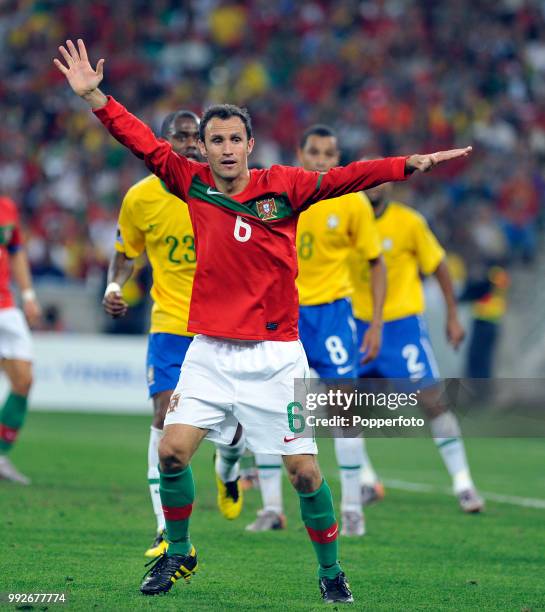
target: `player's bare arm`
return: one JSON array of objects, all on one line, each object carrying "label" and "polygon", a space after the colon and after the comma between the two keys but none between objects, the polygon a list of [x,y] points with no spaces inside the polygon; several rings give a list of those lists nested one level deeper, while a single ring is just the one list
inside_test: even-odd
[{"label": "player's bare arm", "polygon": [[124,253],[116,252],[110,260],[107,279],[107,285],[103,300],[103,306],[106,313],[114,318],[118,318],[124,316],[128,309],[128,305],[122,296],[121,289],[131,276],[134,268],[134,260],[127,257]]},{"label": "player's bare arm", "polygon": [[39,323],[42,313],[41,308],[32,285],[32,280],[27,256],[24,249],[20,249],[10,256],[10,261],[12,273],[14,279],[21,292],[22,308],[29,325],[33,327]]},{"label": "player's bare arm", "polygon": [[431,170],[439,164],[456,159],[468,157],[472,151],[472,146],[444,151],[442,151],[424,155],[418,154],[412,155],[407,158],[405,168],[407,174],[411,174],[416,171],[427,172]]},{"label": "player's bare arm", "polygon": [[370,267],[370,283],[373,302],[373,314],[372,319],[363,339],[361,349],[363,356],[361,361],[364,365],[376,358],[380,350],[382,342],[383,308],[386,295],[386,269],[382,255],[369,261]]},{"label": "player's bare arm", "polygon": [[458,310],[451,277],[446,261],[443,259],[435,271],[434,274],[439,284],[444,297],[447,311],[446,332],[447,339],[454,349],[458,349],[465,337],[465,331],[458,318]]}]

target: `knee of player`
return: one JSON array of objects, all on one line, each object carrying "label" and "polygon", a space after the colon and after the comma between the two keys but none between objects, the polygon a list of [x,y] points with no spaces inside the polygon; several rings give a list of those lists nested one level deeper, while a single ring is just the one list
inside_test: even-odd
[{"label": "knee of player", "polygon": [[310,463],[309,465],[301,466],[289,474],[290,481],[296,490],[301,493],[310,493],[318,488],[322,480],[318,467]]},{"label": "knee of player", "polygon": [[24,372],[19,375],[12,381],[11,388],[12,392],[15,394],[26,397],[29,393],[31,389],[33,382],[32,372],[29,370],[28,372]]},{"label": "knee of player", "polygon": [[180,441],[173,440],[165,436],[161,441],[159,445],[159,457],[161,469],[168,472],[177,471],[184,469],[189,465],[190,459],[190,453]]}]

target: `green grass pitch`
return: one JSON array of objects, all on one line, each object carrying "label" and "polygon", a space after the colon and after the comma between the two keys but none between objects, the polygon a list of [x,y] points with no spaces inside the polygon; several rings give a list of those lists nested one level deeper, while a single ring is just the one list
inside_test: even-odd
[{"label": "green grass pitch", "polygon": [[[178,583],[168,595],[147,599],[137,591],[144,568],[143,552],[153,536],[154,522],[146,482],[147,444],[150,419],[144,417],[32,413],[13,455],[14,463],[33,478],[33,486],[24,488],[0,481],[0,527],[1,531],[0,592],[67,592],[70,610],[321,610],[313,551],[299,518],[297,498],[285,482],[284,492],[289,528],[281,533],[251,534],[243,531],[260,505],[257,491],[247,492],[244,512],[239,520],[228,523],[216,510],[211,457],[213,446],[204,442],[193,464],[197,490],[191,533],[199,554],[200,570],[189,585]],[[458,509],[455,500],[438,490],[431,493],[389,490],[386,499],[366,512],[368,535],[361,539],[340,539],[342,562],[357,600],[352,610],[503,610],[524,611],[545,609],[545,510],[490,502],[484,516],[465,516]],[[477,483],[486,492],[545,499],[544,440],[467,440],[468,451]],[[369,440],[369,451],[382,477],[445,487],[449,481],[430,439],[412,440]],[[330,441],[321,441],[321,464],[339,506],[339,484]],[[34,609],[57,608],[39,603]]]}]

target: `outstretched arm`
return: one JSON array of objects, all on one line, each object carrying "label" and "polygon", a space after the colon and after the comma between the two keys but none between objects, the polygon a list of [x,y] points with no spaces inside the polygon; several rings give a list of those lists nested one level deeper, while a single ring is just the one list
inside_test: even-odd
[{"label": "outstretched arm", "polygon": [[191,161],[173,151],[171,146],[167,141],[156,138],[151,129],[129,112],[112,98],[103,94],[98,87],[103,77],[103,58],[98,61],[96,69],[93,69],[88,59],[86,48],[82,40],[78,39],[77,47],[68,39],[66,48],[60,45],[59,50],[65,61],[64,65],[59,59],[54,59],[55,66],[63,73],[74,92],[87,102],[100,120],[115,138],[145,162],[151,171],[165,181],[170,191],[183,199],[189,187],[194,169]]},{"label": "outstretched arm", "polygon": [[438,165],[455,159],[469,156],[473,147],[461,148],[422,155],[417,154],[406,157],[394,157],[368,161],[357,161],[347,165],[334,168],[324,173],[307,171],[301,168],[292,168],[288,169],[290,180],[288,192],[292,206],[296,209],[305,208],[316,202],[350,193],[364,190],[383,183],[395,181],[402,181],[415,172],[427,172]]}]

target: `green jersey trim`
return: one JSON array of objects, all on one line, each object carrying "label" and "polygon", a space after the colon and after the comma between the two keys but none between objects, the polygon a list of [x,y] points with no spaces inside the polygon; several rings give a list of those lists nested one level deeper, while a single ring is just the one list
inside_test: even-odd
[{"label": "green jersey trim", "polygon": [[267,222],[273,222],[294,216],[294,212],[290,205],[286,194],[277,194],[263,195],[258,198],[248,201],[243,204],[218,191],[214,188],[204,183],[198,176],[194,176],[189,191],[189,196],[226,209],[231,210],[248,217],[252,217]]},{"label": "green jersey trim", "polygon": [[0,226],[0,246],[7,246],[11,240],[13,233],[15,229],[15,224],[8,223],[8,224]]},{"label": "green jersey trim", "polygon": [[319,191],[323,178],[325,175],[325,173],[320,173],[319,177],[318,177],[316,186],[315,191]]}]

